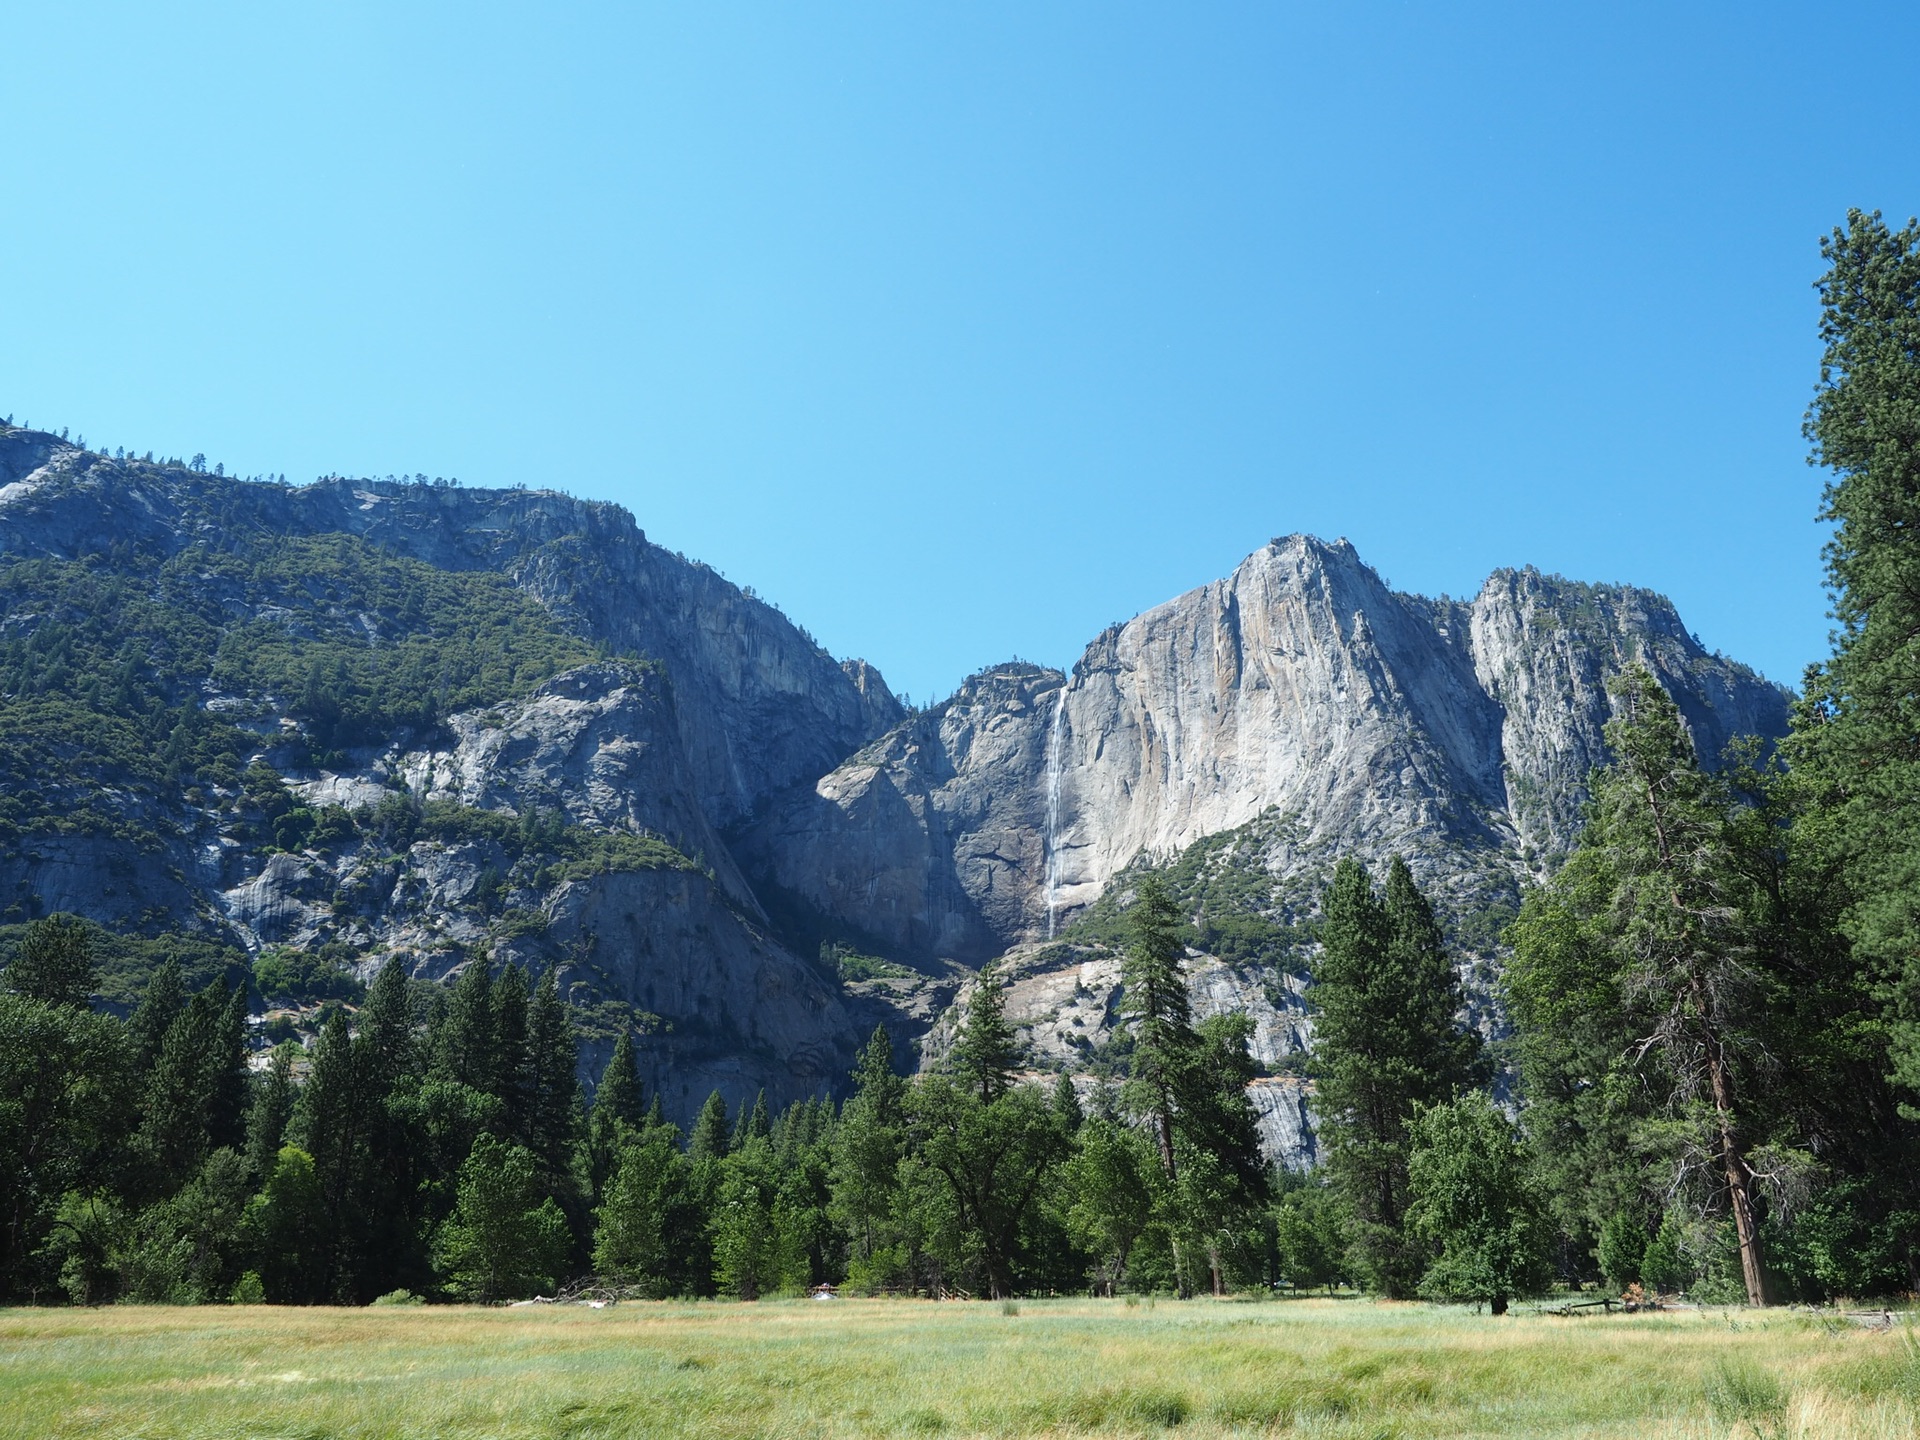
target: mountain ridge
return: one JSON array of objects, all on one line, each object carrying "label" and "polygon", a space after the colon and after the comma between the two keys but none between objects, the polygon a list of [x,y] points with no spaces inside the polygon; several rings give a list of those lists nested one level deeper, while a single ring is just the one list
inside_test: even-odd
[{"label": "mountain ridge", "polygon": [[[1573,839],[1588,771],[1603,756],[1608,677],[1636,658],[1660,675],[1710,759],[1736,734],[1784,732],[1786,692],[1697,644],[1663,596],[1514,569],[1495,571],[1471,601],[1394,592],[1345,542],[1279,536],[1223,576],[1100,632],[1067,672],[1017,661],[982,668],[939,704],[907,711],[866,661],[834,659],[780,612],[701,565],[655,546],[625,509],[560,493],[330,478],[297,488],[101,456],[40,432],[0,429],[0,723],[21,759],[0,780],[0,920],[68,908],[132,933],[218,936],[240,963],[279,945],[366,973],[392,955],[429,982],[477,961],[558,967],[589,1034],[588,1071],[616,1029],[639,1027],[646,1081],[690,1114],[709,1086],[786,1101],[836,1084],[863,1034],[884,1023],[905,1055],[928,1032],[970,968],[1012,950],[1031,981],[1014,999],[1036,1060],[1052,1066],[1105,1041],[1044,1004],[1088,990],[1049,979],[1049,955],[1106,985],[1101,919],[1138,867],[1205,853],[1218,873],[1197,890],[1196,1003],[1256,1014],[1268,1087],[1309,1034],[1295,979],[1316,880],[1334,855],[1405,853],[1458,933],[1478,936],[1462,964],[1494,963],[1488,922]],[[1303,1109],[1273,1089],[1277,1147],[1300,1146]],[[892,965],[846,972],[836,956],[865,951]]]}]

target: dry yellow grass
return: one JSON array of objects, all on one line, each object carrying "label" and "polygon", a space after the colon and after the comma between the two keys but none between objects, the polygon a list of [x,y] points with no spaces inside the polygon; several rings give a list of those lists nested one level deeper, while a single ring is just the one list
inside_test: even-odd
[{"label": "dry yellow grass", "polygon": [[1219,1302],[1023,1302],[1015,1315],[995,1305],[854,1301],[627,1305],[604,1310],[137,1308],[0,1312],[0,1434],[41,1437],[632,1437],[1132,1435],[1177,1428],[1179,1435],[1644,1437],[1910,1437],[1920,1433],[1920,1353],[1907,1333],[1873,1334],[1784,1313],[1728,1316],[1719,1312],[1574,1320],[1351,1301]]}]

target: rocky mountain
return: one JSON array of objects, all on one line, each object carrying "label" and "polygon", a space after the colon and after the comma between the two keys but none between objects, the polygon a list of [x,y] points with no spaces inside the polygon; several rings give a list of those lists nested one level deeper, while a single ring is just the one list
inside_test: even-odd
[{"label": "rocky mountain", "polygon": [[1020,664],[980,672],[946,702],[908,718],[817,781],[779,797],[742,843],[750,869],[779,891],[901,956],[951,955],[970,963],[1060,932],[1140,856],[1164,858],[1272,812],[1294,817],[1277,870],[1320,866],[1339,853],[1408,853],[1420,879],[1463,906],[1484,890],[1503,891],[1574,838],[1587,775],[1604,754],[1608,677],[1643,659],[1680,703],[1701,754],[1715,758],[1736,735],[1785,733],[1786,694],[1738,664],[1705,653],[1664,598],[1629,587],[1579,585],[1529,570],[1496,572],[1471,603],[1396,594],[1345,544],[1292,535],[1253,553],[1231,576],[1179,597],[1097,637],[1068,674]]},{"label": "rocky mountain", "polygon": [[649,1082],[689,1114],[713,1086],[789,1100],[833,1084],[874,1021],[817,962],[781,945],[718,832],[776,792],[812,780],[902,716],[872,667],[835,661],[782,615],[704,567],[652,545],[625,511],[544,490],[483,491],[419,482],[326,480],[296,489],[89,452],[42,433],[0,428],[0,907],[7,922],[67,909],[119,930],[205,957],[225,948],[235,969],[277,946],[365,976],[397,954],[423,979],[443,979],[478,959],[560,966],[590,1036],[589,1070],[621,1025],[641,1026]]},{"label": "rocky mountain", "polygon": [[1106,1074],[1118,1000],[1117,905],[1140,866],[1164,867],[1195,923],[1195,1007],[1254,1017],[1262,1119],[1273,1150],[1299,1164],[1312,1150],[1296,1055],[1312,1039],[1300,979],[1320,881],[1337,855],[1406,853],[1452,925],[1470,980],[1491,974],[1498,923],[1524,882],[1570,842],[1609,712],[1606,679],[1635,658],[1654,667],[1709,757],[1737,735],[1784,732],[1785,693],[1696,643],[1666,600],[1643,591],[1503,570],[1470,603],[1395,593],[1342,542],[1276,539],[1232,573],[1097,636],[1068,674],[1021,663],[982,670],[941,705],[907,714],[870,665],[835,660],[770,605],[648,540],[626,511],[541,489],[486,491],[391,477],[290,487],[87,451],[39,431],[0,429],[0,924],[72,909],[127,937],[109,999],[168,947],[202,964],[306,975],[307,1004],[398,955],[426,982],[476,963],[557,966],[587,1037],[589,1072],[621,1027],[640,1032],[647,1080],[685,1117],[711,1089],[780,1102],[835,1085],[873,1024],[937,1057],[950,1004],[980,964],[1004,954],[1010,1009],[1036,1066]]}]

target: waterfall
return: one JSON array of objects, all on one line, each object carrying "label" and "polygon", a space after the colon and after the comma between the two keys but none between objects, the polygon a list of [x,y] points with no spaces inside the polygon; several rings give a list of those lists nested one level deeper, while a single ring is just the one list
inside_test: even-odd
[{"label": "waterfall", "polygon": [[1059,875],[1058,841],[1061,771],[1061,748],[1065,707],[1068,685],[1064,675],[1050,722],[1046,751],[1047,789],[1046,872],[1047,936],[1050,941],[1055,935],[1056,896]]}]

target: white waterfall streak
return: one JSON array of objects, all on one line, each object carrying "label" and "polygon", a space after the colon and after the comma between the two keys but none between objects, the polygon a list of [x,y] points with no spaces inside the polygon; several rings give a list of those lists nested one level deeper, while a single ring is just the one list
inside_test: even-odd
[{"label": "white waterfall streak", "polygon": [[1056,924],[1056,894],[1059,877],[1058,836],[1059,828],[1061,776],[1061,751],[1065,707],[1068,685],[1065,677],[1058,693],[1048,733],[1046,758],[1047,774],[1046,890],[1047,906],[1047,936],[1054,939]]}]

